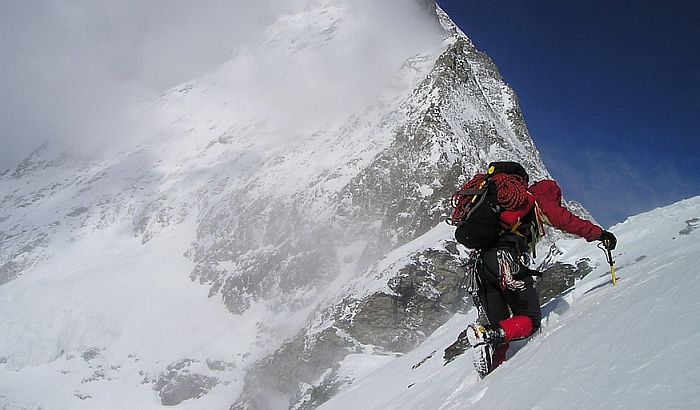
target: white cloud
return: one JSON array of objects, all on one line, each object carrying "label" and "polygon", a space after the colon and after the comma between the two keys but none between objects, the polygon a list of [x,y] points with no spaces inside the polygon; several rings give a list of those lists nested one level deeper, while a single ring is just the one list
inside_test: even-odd
[{"label": "white cloud", "polygon": [[[171,87],[209,72],[238,53],[246,53],[248,57],[239,57],[233,66],[248,75],[247,84],[260,84],[247,95],[265,107],[274,101],[281,117],[300,118],[317,108],[324,115],[363,103],[363,90],[377,88],[390,79],[395,61],[416,49],[417,42],[434,40],[437,29],[424,10],[420,12],[415,0],[388,0],[381,2],[366,0],[271,0],[243,1],[208,0],[189,2],[127,0],[118,2],[97,2],[85,0],[69,2],[45,0],[29,2],[9,2],[0,19],[0,51],[4,57],[0,67],[0,90],[4,98],[0,104],[0,120],[4,126],[0,138],[3,148],[0,158],[0,169],[10,167],[45,139],[80,145],[92,141],[120,140],[131,134],[128,111],[136,102],[151,98]],[[282,16],[290,20],[300,13],[309,13],[320,6],[346,8],[352,21],[342,21],[342,39],[334,47],[322,48],[315,52],[280,55],[281,49],[268,52],[254,46],[270,32],[270,26]],[[299,103],[299,95],[307,95],[312,89],[315,103],[310,108]],[[280,41],[289,41],[289,32],[283,32]],[[300,39],[308,35],[301,26]]]}]

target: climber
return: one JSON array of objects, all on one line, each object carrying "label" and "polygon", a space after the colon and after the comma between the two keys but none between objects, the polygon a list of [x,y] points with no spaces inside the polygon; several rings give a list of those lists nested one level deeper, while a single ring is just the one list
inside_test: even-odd
[{"label": "climber", "polygon": [[[474,349],[476,367],[482,377],[504,362],[510,341],[527,338],[540,327],[541,315],[539,296],[530,270],[527,265],[534,254],[535,244],[543,232],[543,223],[591,241],[600,240],[607,249],[614,249],[618,240],[613,234],[590,222],[577,217],[563,206],[561,190],[554,180],[542,180],[528,187],[529,176],[520,164],[513,162],[497,162],[489,165],[489,173],[478,175],[464,186],[468,191],[462,190],[463,198],[453,198],[453,205],[461,199],[467,200],[468,205],[452,216],[452,223],[458,226],[455,235],[458,241],[468,247],[477,248],[474,254],[477,262],[478,303],[485,309],[488,323],[475,323],[468,326],[459,338],[465,337]],[[485,222],[492,218],[483,215],[494,212],[498,222],[498,227],[485,227],[481,221],[469,221],[478,216]],[[484,201],[476,201],[473,188],[478,185],[483,191]],[[495,229],[497,233],[486,244],[475,238],[488,238],[488,229]],[[477,202],[484,202],[479,207],[487,206],[481,211],[474,209]]]}]

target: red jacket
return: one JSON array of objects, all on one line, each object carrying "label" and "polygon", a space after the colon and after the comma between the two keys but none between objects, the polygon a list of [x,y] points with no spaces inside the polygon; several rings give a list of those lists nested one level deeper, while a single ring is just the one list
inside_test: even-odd
[{"label": "red jacket", "polygon": [[542,180],[529,187],[528,191],[532,193],[539,208],[544,218],[544,222],[564,231],[584,238],[589,241],[598,240],[603,232],[602,228],[586,220],[581,219],[562,206],[561,201],[562,197],[561,190],[555,181],[551,180]]}]

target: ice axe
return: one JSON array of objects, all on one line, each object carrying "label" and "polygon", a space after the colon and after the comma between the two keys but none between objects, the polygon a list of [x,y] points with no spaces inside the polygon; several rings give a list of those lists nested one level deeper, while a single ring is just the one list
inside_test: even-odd
[{"label": "ice axe", "polygon": [[603,244],[605,243],[599,243],[597,246],[606,254],[606,258],[608,263],[610,266],[610,270],[612,281],[613,286],[616,286],[616,276],[614,262],[612,254],[612,250],[608,247]]}]

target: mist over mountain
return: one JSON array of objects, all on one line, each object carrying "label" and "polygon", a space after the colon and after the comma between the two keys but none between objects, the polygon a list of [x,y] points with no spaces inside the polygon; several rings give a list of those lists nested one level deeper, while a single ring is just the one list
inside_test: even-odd
[{"label": "mist over mountain", "polygon": [[[440,35],[425,6],[410,0],[344,2],[295,0],[250,2],[209,0],[195,4],[177,4],[159,0],[147,3],[130,1],[112,4],[81,1],[64,4],[48,1],[8,5],[2,18],[0,33],[4,39],[0,49],[6,57],[0,68],[3,101],[0,105],[0,114],[4,127],[0,142],[4,148],[0,158],[0,169],[12,168],[44,141],[59,143],[72,150],[92,155],[108,147],[128,145],[140,138],[149,138],[153,131],[143,117],[143,109],[138,106],[177,85],[208,73],[230,60],[236,66],[235,87],[227,90],[253,106],[263,105],[266,114],[282,109],[287,117],[321,108],[350,111],[343,106],[366,102],[361,96],[374,91],[390,78],[407,55],[435,43]],[[333,33],[332,16],[313,15],[311,10],[324,7],[345,10],[346,21],[331,47],[314,47],[313,53],[295,51],[325,40],[317,28],[330,30],[325,37]],[[297,124],[312,117],[316,123],[322,112],[318,116],[298,118]],[[276,35],[279,42],[297,42],[270,46]],[[286,24],[291,19],[299,20],[296,28]],[[239,107],[230,106],[232,113]]]}]

